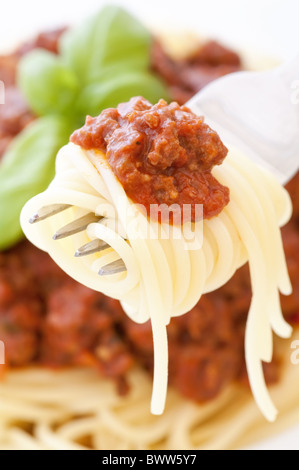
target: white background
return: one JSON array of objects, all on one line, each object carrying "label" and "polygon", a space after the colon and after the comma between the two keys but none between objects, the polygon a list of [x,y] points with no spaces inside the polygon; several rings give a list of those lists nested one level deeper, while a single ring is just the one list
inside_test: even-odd
[{"label": "white background", "polygon": [[179,28],[195,30],[204,35],[218,37],[225,40],[229,43],[242,47],[252,47],[254,51],[260,48],[266,53],[274,51],[278,57],[285,57],[299,50],[299,0],[152,0],[120,0],[116,1],[90,0],[1,0],[0,7],[0,49],[8,47],[15,41],[26,37],[41,29],[76,22],[97,10],[105,3],[121,4],[130,9],[145,22],[160,29]]},{"label": "white background", "polygon": [[[198,32],[202,35],[221,39],[236,48],[244,48],[272,55],[280,59],[285,59],[299,52],[299,0],[149,0],[120,0],[116,1],[86,0],[81,1],[71,0],[1,0],[0,11],[0,50],[4,50],[44,29],[67,25],[81,20],[99,9],[105,4],[110,3],[122,5],[129,9],[145,23],[158,30],[187,30]],[[267,442],[255,447],[261,449],[299,449],[299,427]]]}]

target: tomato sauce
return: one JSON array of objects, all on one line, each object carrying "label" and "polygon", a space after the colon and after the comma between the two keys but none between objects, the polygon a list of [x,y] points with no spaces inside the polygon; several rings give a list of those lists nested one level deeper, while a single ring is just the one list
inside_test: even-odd
[{"label": "tomato sauce", "polygon": [[151,54],[152,68],[167,82],[172,99],[176,101],[180,104],[186,103],[190,98],[204,87],[214,80],[230,73],[241,71],[243,67],[241,59],[238,54],[219,43],[215,41],[209,41],[198,47],[193,54],[183,59],[175,60],[166,53],[159,41],[155,41]]},{"label": "tomato sauce", "polygon": [[[169,207],[180,207],[177,213],[175,208],[172,213],[174,224],[190,220],[190,214],[192,223],[196,220],[196,205],[202,205],[203,218],[210,218],[220,213],[229,201],[229,190],[218,182],[211,173],[214,166],[222,163],[228,152],[217,133],[204,123],[203,118],[197,116],[189,109],[174,102],[168,105],[163,99],[158,104],[152,105],[142,97],[134,97],[127,103],[120,104],[117,109],[107,109],[95,118],[87,117],[85,126],[73,133],[70,141],[86,149],[96,149],[106,153],[107,161],[129,197],[136,203],[143,206],[148,216],[152,215],[154,206],[165,204]],[[184,214],[184,205],[189,205],[190,212]]]}]

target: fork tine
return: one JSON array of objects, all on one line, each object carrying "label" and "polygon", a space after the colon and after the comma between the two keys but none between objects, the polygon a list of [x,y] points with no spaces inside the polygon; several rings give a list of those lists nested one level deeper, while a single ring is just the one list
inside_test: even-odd
[{"label": "fork tine", "polygon": [[88,213],[88,214],[78,219],[77,219],[72,222],[61,228],[53,235],[53,239],[56,240],[62,239],[75,234],[83,231],[87,228],[89,224],[97,222],[102,219],[104,218],[102,217],[97,216],[93,213]]},{"label": "fork tine", "polygon": [[112,247],[108,244],[102,240],[98,239],[95,239],[77,249],[75,253],[75,257],[80,257],[103,251]]},{"label": "fork tine", "polygon": [[46,219],[67,209],[71,207],[71,205],[63,204],[54,204],[52,205],[46,206],[41,208],[29,219],[29,223],[32,224]]},{"label": "fork tine", "polygon": [[[87,256],[88,255],[103,251],[107,249],[111,248],[111,246],[102,240],[98,239],[95,239],[77,249],[74,256],[77,257]],[[129,240],[125,239],[123,240],[127,241]]]},{"label": "fork tine", "polygon": [[98,274],[101,276],[103,276],[115,274],[119,273],[124,272],[127,270],[126,266],[122,259],[119,259],[115,261],[106,265],[101,268]]}]

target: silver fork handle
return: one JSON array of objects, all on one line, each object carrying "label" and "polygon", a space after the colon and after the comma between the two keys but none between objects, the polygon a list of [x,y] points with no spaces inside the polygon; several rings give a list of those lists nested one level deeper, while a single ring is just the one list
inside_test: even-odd
[{"label": "silver fork handle", "polygon": [[[220,134],[224,141],[242,150],[259,165],[267,168],[278,177],[279,181],[284,184],[298,171],[299,165],[299,55],[282,67],[266,72],[241,72],[221,78],[207,87],[196,95],[186,104],[194,112],[199,115],[204,115],[208,124]],[[254,95],[260,98],[254,101]]]},{"label": "silver fork handle", "polygon": [[286,91],[286,97],[290,103],[290,114],[294,128],[294,138],[290,143],[290,147],[289,152],[283,158],[277,159],[274,163],[275,167],[283,171],[286,176],[286,181],[283,181],[283,183],[287,182],[299,169],[299,54],[274,71],[277,76],[277,80],[280,80]]}]

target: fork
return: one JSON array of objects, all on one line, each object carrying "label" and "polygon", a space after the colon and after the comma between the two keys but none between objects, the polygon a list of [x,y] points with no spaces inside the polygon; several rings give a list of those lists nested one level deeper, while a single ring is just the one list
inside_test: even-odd
[{"label": "fork", "polygon": [[[186,105],[196,114],[205,116],[205,121],[219,133],[224,141],[242,150],[258,165],[266,168],[276,175],[281,184],[285,184],[299,169],[299,99],[297,100],[295,86],[299,84],[299,55],[295,59],[276,69],[264,72],[239,72],[216,80],[194,96]],[[53,236],[55,240],[64,238],[86,230],[90,223],[102,223],[105,218],[97,216],[92,212],[59,229]],[[28,221],[33,224],[66,210],[72,206],[56,204],[40,208]],[[77,249],[74,256],[81,257],[108,250],[111,246],[101,240],[94,240]],[[100,277],[127,271],[123,260],[119,259],[102,267],[99,273]]]}]

